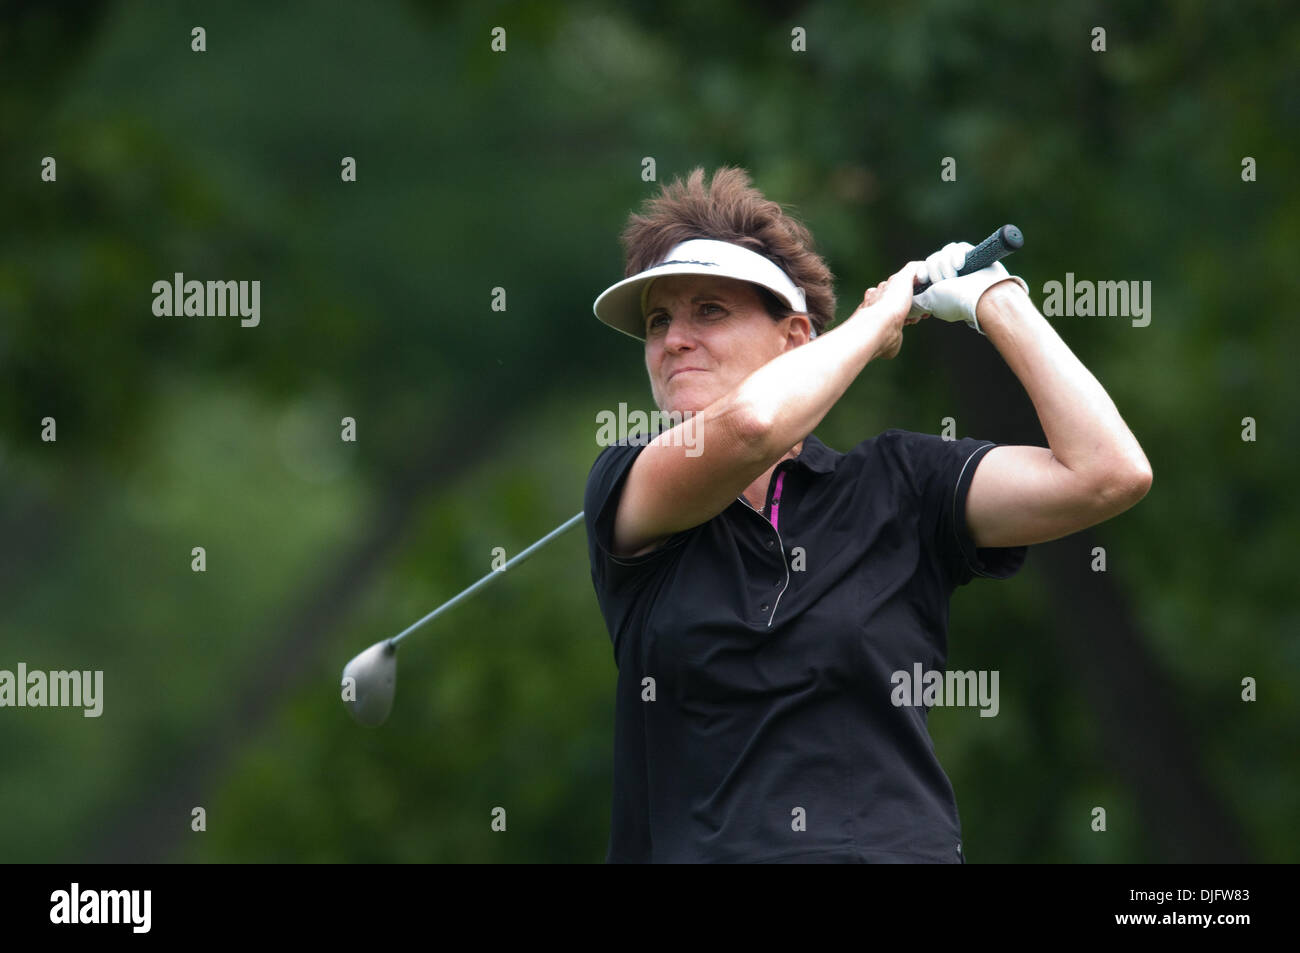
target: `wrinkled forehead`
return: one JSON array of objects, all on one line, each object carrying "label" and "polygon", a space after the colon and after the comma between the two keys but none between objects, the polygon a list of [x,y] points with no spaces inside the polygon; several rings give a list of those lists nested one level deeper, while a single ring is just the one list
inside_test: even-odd
[{"label": "wrinkled forehead", "polygon": [[664,307],[675,301],[700,296],[710,296],[736,301],[749,301],[757,295],[750,283],[737,279],[707,275],[669,275],[656,278],[648,282],[643,299],[646,311],[653,307]]}]

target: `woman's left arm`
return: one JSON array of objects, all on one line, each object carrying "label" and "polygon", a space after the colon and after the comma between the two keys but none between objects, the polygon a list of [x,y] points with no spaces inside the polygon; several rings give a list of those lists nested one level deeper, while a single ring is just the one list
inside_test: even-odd
[{"label": "woman's left arm", "polygon": [[1050,448],[1002,445],[986,453],[977,467],[967,497],[966,522],[977,547],[1008,547],[1039,543],[1063,537],[1118,515],[1138,502],[1152,486],[1152,471],[1146,456],[1103,387],[1072,352],[1018,284],[1004,280],[990,287],[979,299],[976,312],[981,329],[1023,385],[1033,403]]}]

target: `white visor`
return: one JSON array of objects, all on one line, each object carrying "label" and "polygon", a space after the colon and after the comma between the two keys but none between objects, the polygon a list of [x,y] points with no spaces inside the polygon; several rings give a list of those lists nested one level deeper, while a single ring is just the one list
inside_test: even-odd
[{"label": "white visor", "polygon": [[598,296],[593,306],[594,313],[600,321],[640,341],[645,341],[645,321],[643,309],[643,291],[653,279],[669,275],[709,275],[732,278],[757,284],[771,291],[791,309],[802,314],[807,312],[805,294],[783,270],[766,257],[736,244],[710,239],[692,239],[676,245],[660,263],[611,286]]}]

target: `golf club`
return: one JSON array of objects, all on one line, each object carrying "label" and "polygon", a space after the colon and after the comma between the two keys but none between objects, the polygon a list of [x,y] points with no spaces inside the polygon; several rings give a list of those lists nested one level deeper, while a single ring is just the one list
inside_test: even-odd
[{"label": "golf club", "polygon": [[[982,242],[968,252],[962,266],[957,273],[959,277],[983,268],[1021,248],[1024,243],[1023,234],[1015,225],[1007,224],[997,230]],[[930,287],[931,283],[927,281],[914,287],[913,294],[920,294]]]},{"label": "golf club", "polygon": [[349,711],[358,722],[368,725],[379,725],[386,719],[392,708],[395,691],[396,665],[396,646],[402,639],[469,596],[495,578],[523,561],[536,551],[574,526],[583,519],[584,513],[580,512],[508,561],[499,569],[494,569],[476,582],[392,638],[374,644],[348,662],[342,673],[343,700]]}]

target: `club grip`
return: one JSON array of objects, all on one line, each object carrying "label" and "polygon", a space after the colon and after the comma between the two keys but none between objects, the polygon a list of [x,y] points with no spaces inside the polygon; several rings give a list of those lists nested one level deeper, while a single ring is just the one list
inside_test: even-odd
[{"label": "club grip", "polygon": [[[981,269],[1021,248],[1024,242],[1022,233],[1015,225],[1007,224],[997,230],[982,242],[968,252],[962,267],[958,271],[958,275],[965,275]],[[913,295],[919,294],[930,287],[931,281],[914,286]]]}]

